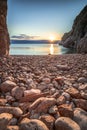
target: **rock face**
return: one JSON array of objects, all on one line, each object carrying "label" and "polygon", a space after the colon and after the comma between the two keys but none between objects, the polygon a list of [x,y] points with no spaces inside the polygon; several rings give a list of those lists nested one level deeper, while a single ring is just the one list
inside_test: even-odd
[{"label": "rock face", "polygon": [[82,52],[87,53],[87,32],[86,34],[80,41],[78,46],[77,47],[77,51],[82,53],[84,53]]},{"label": "rock face", "polygon": [[6,22],[7,10],[7,0],[0,0],[0,55],[8,55],[9,53],[9,45],[10,41],[8,31]]},{"label": "rock face", "polygon": [[84,8],[76,18],[74,21],[74,23],[72,27],[72,30],[69,32],[64,34],[62,38],[62,42],[63,46],[67,47],[68,48],[74,48],[78,51],[76,52],[83,53],[87,53],[87,4]]}]

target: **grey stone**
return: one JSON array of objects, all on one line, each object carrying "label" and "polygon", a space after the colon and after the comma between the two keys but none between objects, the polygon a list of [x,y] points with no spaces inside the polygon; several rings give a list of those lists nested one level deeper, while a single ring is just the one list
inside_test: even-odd
[{"label": "grey stone", "polygon": [[55,130],[81,130],[78,124],[69,118],[65,117],[62,117],[58,118],[55,122]]},{"label": "grey stone", "polygon": [[82,130],[87,130],[87,112],[82,109],[78,108],[77,107],[74,111],[74,116],[73,120],[78,123],[81,129]]}]

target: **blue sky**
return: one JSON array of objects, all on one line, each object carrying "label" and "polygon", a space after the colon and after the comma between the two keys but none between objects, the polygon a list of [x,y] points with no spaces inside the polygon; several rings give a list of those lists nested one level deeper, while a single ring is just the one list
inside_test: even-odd
[{"label": "blue sky", "polygon": [[73,22],[75,18],[87,3],[87,0],[8,0],[8,11],[7,22],[10,35],[11,38],[20,39],[49,39],[50,36],[54,36],[56,40],[57,39],[60,39],[63,34],[71,29]]}]

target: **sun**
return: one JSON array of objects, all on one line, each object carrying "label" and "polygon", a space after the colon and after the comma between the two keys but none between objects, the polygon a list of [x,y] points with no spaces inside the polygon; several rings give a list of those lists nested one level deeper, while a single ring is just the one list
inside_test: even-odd
[{"label": "sun", "polygon": [[55,39],[55,36],[51,35],[50,37],[49,35],[49,39],[52,43]]}]

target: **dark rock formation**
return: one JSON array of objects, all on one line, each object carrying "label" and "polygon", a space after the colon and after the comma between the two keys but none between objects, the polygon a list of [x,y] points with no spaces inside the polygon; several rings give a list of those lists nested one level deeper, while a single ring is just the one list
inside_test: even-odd
[{"label": "dark rock formation", "polygon": [[84,8],[76,18],[74,21],[74,23],[72,27],[72,30],[69,32],[64,34],[62,38],[62,42],[63,46],[67,47],[68,48],[76,48],[77,52],[81,53],[85,52],[83,53],[87,53],[87,4]]},{"label": "dark rock formation", "polygon": [[10,41],[8,32],[7,27],[6,21],[7,11],[7,0],[0,0],[0,55],[8,55],[9,53],[9,45]]},{"label": "dark rock formation", "polygon": [[77,52],[83,53],[87,53],[87,32],[86,34],[80,41],[77,47]]}]

